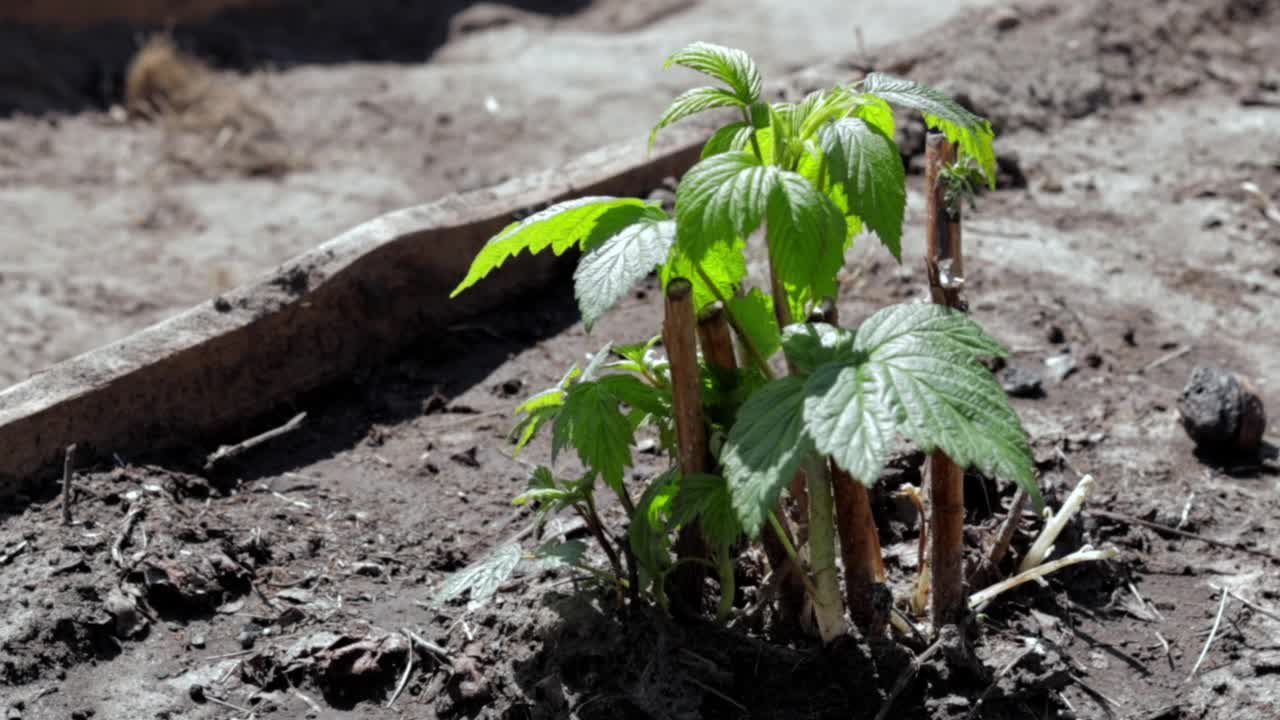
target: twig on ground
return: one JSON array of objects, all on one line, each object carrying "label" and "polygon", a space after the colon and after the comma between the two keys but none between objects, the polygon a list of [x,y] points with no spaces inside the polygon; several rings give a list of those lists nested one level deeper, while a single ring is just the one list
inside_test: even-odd
[{"label": "twig on ground", "polygon": [[1010,508],[988,555],[988,559],[992,566],[998,566],[1007,553],[1020,521],[1027,494],[1023,488],[1019,487],[1011,503]]},{"label": "twig on ground", "polygon": [[1225,588],[1220,588],[1221,599],[1217,613],[1209,635],[1203,648],[1196,662],[1190,672],[1186,680],[1188,682],[1192,680],[1206,657],[1219,629],[1229,599],[1231,595]]},{"label": "twig on ground", "polygon": [[463,417],[451,419],[447,422],[431,423],[431,430],[441,430],[450,429],[481,420],[503,417],[507,414],[501,411],[487,411],[479,413],[468,413],[463,415]]},{"label": "twig on ground", "polygon": [[207,701],[249,716],[252,712],[250,709],[240,706],[205,692],[202,697]]},{"label": "twig on ground", "polygon": [[414,644],[433,654],[439,660],[445,663],[452,664],[452,659],[445,648],[435,643],[429,641],[406,629],[404,632]]},{"label": "twig on ground", "polygon": [[1171,647],[1169,643],[1159,631],[1155,631],[1155,636],[1163,648],[1166,658],[1169,663],[1171,671],[1175,667],[1171,652]]},{"label": "twig on ground", "polygon": [[394,692],[387,702],[385,707],[390,708],[402,693],[407,685],[413,669],[413,639],[406,630],[404,633],[409,643],[409,648],[406,654],[406,665],[405,670]]},{"label": "twig on ground", "polygon": [[919,655],[912,659],[911,663],[898,677],[890,693],[875,716],[875,720],[885,720],[888,716],[896,699],[905,689],[924,664],[941,650],[942,644],[942,637],[935,641]]},{"label": "twig on ground", "polygon": [[304,693],[296,689],[293,689],[293,693],[306,704],[310,707],[312,711],[318,715],[323,713],[321,706]]},{"label": "twig on ground", "polygon": [[1133,524],[1151,529],[1155,531],[1202,542],[1217,546],[1236,550],[1269,559],[1280,564],[1280,557],[1268,552],[1247,547],[1242,544],[1219,540],[1182,530],[1166,525],[1114,512],[1102,510],[1090,510],[1090,514],[1118,522]]},{"label": "twig on ground", "polygon": [[1097,551],[1088,545],[1067,556],[1039,565],[970,595],[968,602],[971,609],[977,611],[999,595],[1024,583],[1035,581],[1064,567],[1082,562],[1106,560],[1118,556],[1119,550],[1113,547]]},{"label": "twig on ground", "polygon": [[1181,529],[1185,527],[1189,520],[1189,516],[1195,497],[1195,492],[1191,492],[1188,496],[1184,504],[1177,528],[1177,529]]},{"label": "twig on ground", "polygon": [[734,707],[744,714],[750,714],[748,708],[717,689],[689,674],[686,679],[730,705]]},{"label": "twig on ground", "polygon": [[1166,354],[1142,367],[1133,371],[1138,374],[1144,374],[1189,353],[1193,350],[1193,346],[1187,345]]},{"label": "twig on ground", "polygon": [[1139,592],[1132,582],[1128,582],[1128,587],[1138,602],[1139,606],[1149,611],[1157,619],[1164,623],[1165,619],[1153,603],[1148,602]]},{"label": "twig on ground", "polygon": [[1000,680],[1029,655],[1039,650],[1040,646],[1039,641],[1033,641],[1026,649],[1003,666],[994,676],[989,684],[976,700],[970,710],[966,715],[966,720],[971,720],[979,715],[977,714],[985,700],[997,686]]},{"label": "twig on ground", "polygon": [[0,556],[0,566],[8,564],[29,546],[29,541],[23,540],[4,554]]},{"label": "twig on ground", "polygon": [[218,464],[234,458],[262,444],[298,429],[303,423],[308,415],[305,411],[295,416],[283,425],[260,434],[230,446],[221,446],[207,457],[204,468],[207,472],[215,468]]},{"label": "twig on ground", "polygon": [[62,515],[62,525],[73,525],[72,508],[74,501],[72,496],[73,490],[73,472],[77,446],[73,443],[65,448],[62,484],[61,511]]},{"label": "twig on ground", "polygon": [[129,537],[139,517],[144,511],[144,506],[140,503],[134,505],[128,512],[123,520],[121,530],[111,545],[111,556],[116,565],[122,568],[126,567],[123,552],[123,548]]},{"label": "twig on ground", "polygon": [[251,654],[258,651],[256,649],[248,649],[219,655],[209,656],[202,659],[207,662],[233,658]]},{"label": "twig on ground", "polygon": [[1071,674],[1071,678],[1080,688],[1100,705],[1109,718],[1116,718],[1113,708],[1119,708],[1123,704],[1088,685],[1079,675]]},{"label": "twig on ground", "polygon": [[1240,602],[1244,605],[1259,613],[1276,621],[1280,622],[1280,614],[1260,606],[1230,590],[1210,583],[1208,587],[1219,591],[1224,592],[1232,598]]}]

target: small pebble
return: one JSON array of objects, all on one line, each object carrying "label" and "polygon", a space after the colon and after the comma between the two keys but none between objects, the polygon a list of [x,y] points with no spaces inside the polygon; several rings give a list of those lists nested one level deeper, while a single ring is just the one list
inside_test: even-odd
[{"label": "small pebble", "polygon": [[1077,367],[1074,357],[1069,354],[1060,354],[1045,359],[1044,362],[1052,376],[1056,382],[1061,382],[1074,373]]},{"label": "small pebble", "polygon": [[1221,368],[1199,366],[1194,369],[1178,401],[1178,408],[1184,429],[1199,448],[1210,453],[1221,453],[1233,450],[1244,453],[1256,453],[1260,447],[1266,427],[1266,415],[1261,399],[1253,387],[1234,374]]},{"label": "small pebble", "polygon": [[1013,397],[1026,398],[1038,398],[1043,396],[1042,381],[1039,375],[1027,369],[1011,366],[1000,371],[998,377],[1006,393]]},{"label": "small pebble", "polygon": [[190,639],[190,647],[197,649],[201,649],[205,647],[207,643],[207,638],[202,634],[195,634]]}]

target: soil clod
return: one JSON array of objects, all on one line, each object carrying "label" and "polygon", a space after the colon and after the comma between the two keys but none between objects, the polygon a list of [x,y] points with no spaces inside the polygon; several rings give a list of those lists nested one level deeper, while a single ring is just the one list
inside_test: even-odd
[{"label": "soil clod", "polygon": [[1261,399],[1251,385],[1232,372],[1216,367],[1198,366],[1193,371],[1178,401],[1178,408],[1184,429],[1201,450],[1211,455],[1221,455],[1233,452],[1247,454],[1255,453],[1260,449],[1266,426],[1266,415]]}]

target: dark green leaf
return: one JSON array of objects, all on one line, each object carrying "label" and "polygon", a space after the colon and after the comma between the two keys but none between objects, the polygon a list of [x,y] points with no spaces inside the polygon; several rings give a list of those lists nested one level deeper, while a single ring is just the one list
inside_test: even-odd
[{"label": "dark green leaf", "polygon": [[608,391],[607,386],[595,381],[584,381],[571,386],[553,428],[553,455],[565,446],[572,445],[576,450],[583,464],[600,474],[608,485],[621,493],[625,469],[632,464],[631,448],[634,438],[633,427],[619,407],[619,400]]},{"label": "dark green leaf", "polygon": [[579,263],[574,275],[575,293],[586,329],[590,331],[595,322],[629,292],[633,286],[666,261],[675,238],[675,221],[644,218],[629,225],[616,234],[593,246],[587,248]]},{"label": "dark green leaf", "polygon": [[782,171],[768,201],[767,212],[767,235],[772,266],[778,278],[786,288],[792,307],[793,316],[804,312],[804,301],[833,297],[836,291],[836,275],[843,265],[846,234],[845,220],[839,208],[825,195],[817,191],[809,181],[797,173]]},{"label": "dark green leaf", "polygon": [[876,313],[856,333],[850,358],[833,360],[817,368],[805,383],[804,412],[805,425],[817,449],[867,485],[875,483],[889,454],[893,437],[900,433],[927,451],[940,447],[960,466],[975,466],[986,473],[1019,483],[1040,503],[1027,436],[998,383],[978,361],[981,356],[1003,352],[999,345],[963,314],[942,306],[920,304],[891,306]]},{"label": "dark green leaf", "polygon": [[729,433],[721,458],[730,486],[735,514],[747,534],[757,536],[777,502],[781,490],[788,485],[804,458],[813,451],[813,444],[803,427],[804,379],[794,376],[788,376],[770,382],[751,396],[741,409],[737,420]]},{"label": "dark green leaf", "polygon": [[799,374],[809,374],[824,364],[849,362],[854,360],[854,334],[847,330],[823,323],[789,325],[783,332],[782,345],[788,360]]},{"label": "dark green leaf", "polygon": [[843,186],[851,214],[861,217],[877,234],[895,257],[901,260],[901,232],[906,199],[905,186],[905,171],[896,144],[877,127],[859,118],[847,118],[825,125],[820,134],[821,147],[827,158],[830,183]]},{"label": "dark green leaf", "polygon": [[737,540],[742,533],[733,506],[728,484],[724,478],[708,474],[693,474],[680,477],[678,494],[674,498],[669,526],[673,529],[686,524],[696,518],[700,519],[701,527],[707,538],[714,545],[728,545]]},{"label": "dark green leaf", "polygon": [[743,122],[734,122],[719,128],[705,144],[701,153],[702,159],[733,150],[744,150],[748,145],[752,129]]},{"label": "dark green leaf", "polygon": [[763,164],[750,152],[726,152],[702,160],[686,173],[677,189],[677,247],[693,261],[701,261],[715,245],[731,243],[737,238],[746,238],[759,226],[764,217],[769,196],[776,185],[779,169]]}]

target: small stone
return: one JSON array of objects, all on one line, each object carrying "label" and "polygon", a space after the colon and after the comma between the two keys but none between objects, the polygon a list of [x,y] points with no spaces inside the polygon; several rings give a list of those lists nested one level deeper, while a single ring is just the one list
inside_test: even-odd
[{"label": "small stone", "polygon": [[386,572],[382,565],[372,562],[361,562],[355,564],[352,569],[355,574],[371,577],[380,577]]},{"label": "small stone", "polygon": [[675,206],[676,200],[675,192],[665,188],[658,188],[649,193],[646,200],[651,203],[657,204],[663,208],[663,210],[669,213],[673,211]]},{"label": "small stone", "polygon": [[1017,11],[1011,8],[1000,8],[991,14],[990,21],[993,27],[1000,32],[1005,32],[1014,28],[1020,25],[1021,19]]},{"label": "small stone", "polygon": [[213,305],[216,311],[223,313],[231,311],[232,307],[231,303],[226,298],[219,296],[213,300]]},{"label": "small stone", "polygon": [[1212,229],[1220,227],[1224,224],[1224,221],[1219,217],[1215,215],[1208,215],[1202,219],[1201,224],[1202,229]]},{"label": "small stone", "polygon": [[1004,390],[1012,397],[1027,398],[1043,398],[1042,381],[1039,375],[1027,369],[1011,366],[1002,370],[998,376]]},{"label": "small stone", "polygon": [[1077,365],[1074,357],[1069,354],[1061,354],[1046,358],[1044,362],[1056,382],[1061,382],[1075,372]]},{"label": "small stone", "polygon": [[189,643],[192,648],[199,649],[206,647],[207,639],[205,635],[201,634],[196,634],[190,637]]},{"label": "small stone", "polygon": [[1043,180],[1040,187],[1041,191],[1050,194],[1059,194],[1065,191],[1061,180],[1053,177],[1048,177]]}]

